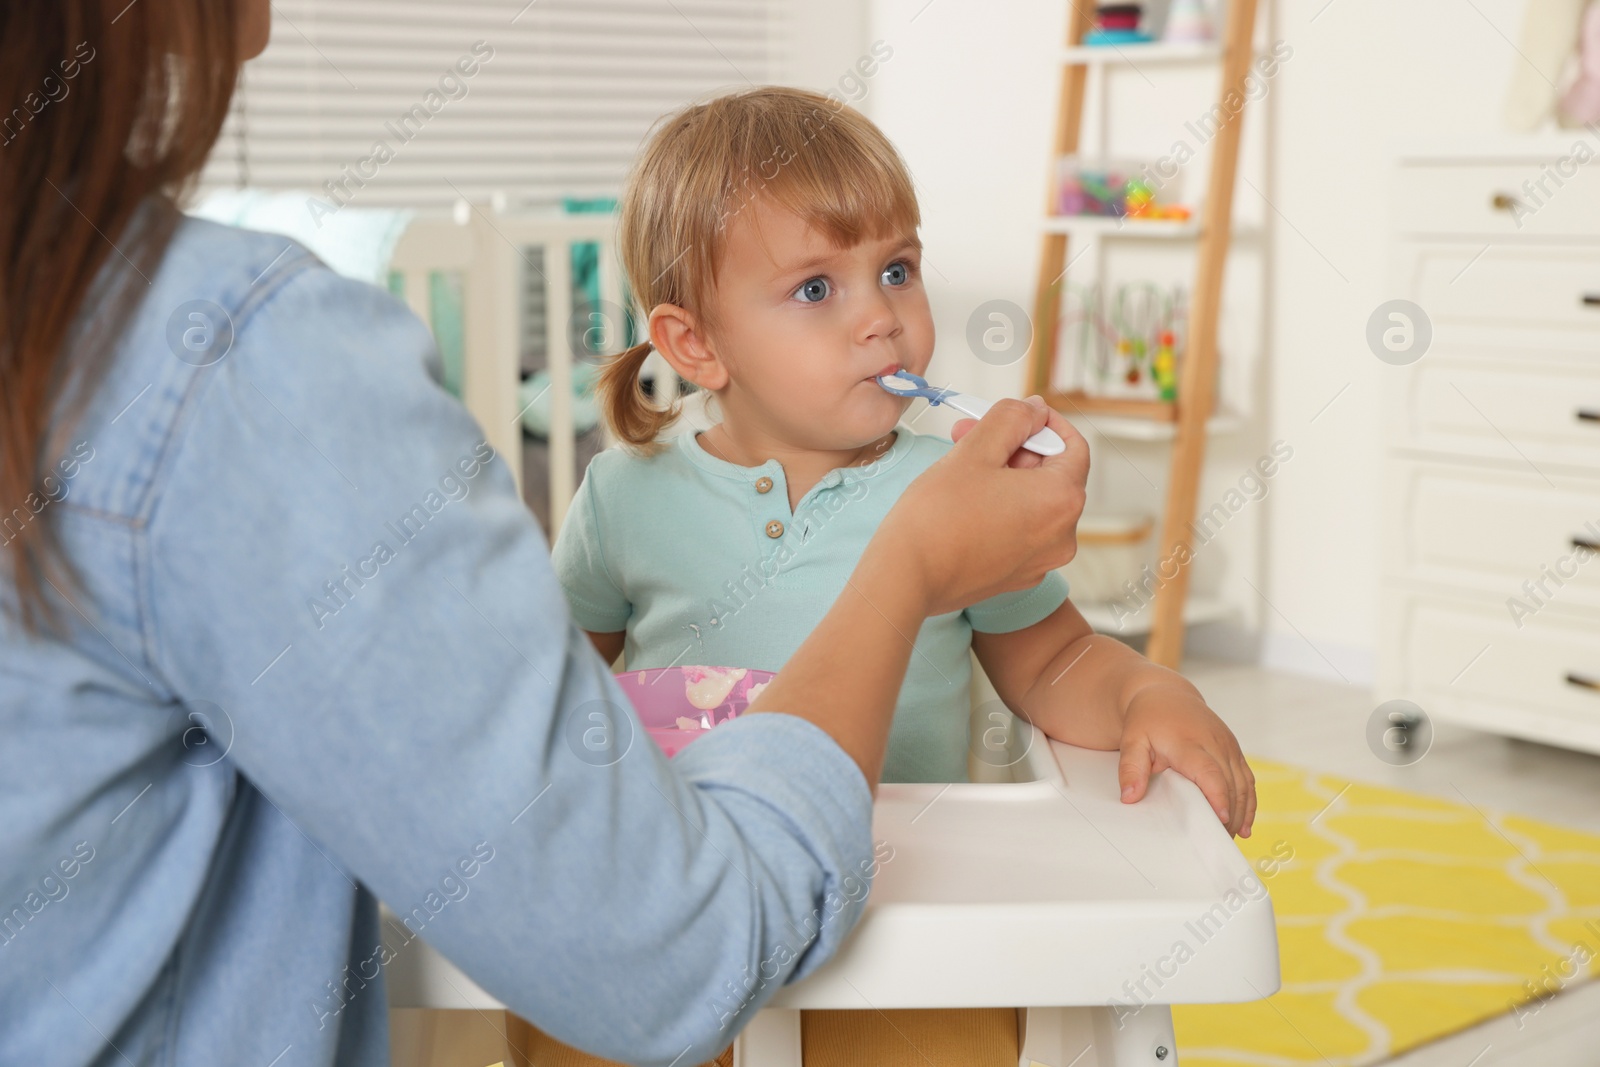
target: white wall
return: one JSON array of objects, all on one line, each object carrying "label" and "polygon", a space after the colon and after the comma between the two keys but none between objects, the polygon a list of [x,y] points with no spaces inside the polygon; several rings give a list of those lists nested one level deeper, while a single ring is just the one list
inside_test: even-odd
[{"label": "white wall", "polygon": [[[1285,481],[1270,513],[1267,594],[1283,614],[1269,630],[1268,660],[1329,674],[1318,649],[1345,673],[1369,677],[1378,613],[1379,403],[1386,367],[1366,348],[1362,331],[1373,308],[1393,296],[1387,249],[1389,156],[1409,142],[1497,131],[1521,30],[1522,0],[1407,0],[1336,0],[1318,17],[1319,1],[1280,0],[1280,32],[1297,47],[1279,87],[1274,152],[1278,207],[1297,230],[1281,224],[1275,238],[1277,274],[1271,407],[1279,434],[1303,428],[1307,443],[1294,479]],[[1311,424],[1309,420],[1338,393],[1340,398]]]},{"label": "white wall", "polygon": [[860,57],[867,52],[871,39],[867,37],[870,0],[780,0],[779,9],[784,19],[790,57],[784,83],[822,92],[837,91],[844,99],[858,99],[852,81],[841,85]]},{"label": "white wall", "polygon": [[[1245,361],[1229,386],[1251,417],[1250,427],[1213,448],[1200,500],[1213,500],[1276,438],[1295,448],[1264,501],[1237,517],[1196,569],[1196,584],[1218,587],[1244,606],[1243,624],[1261,634],[1267,664],[1361,683],[1371,681],[1378,601],[1379,396],[1384,368],[1362,341],[1367,315],[1390,294],[1387,248],[1389,155],[1414,139],[1496,131],[1521,29],[1522,0],[1262,0],[1262,32],[1293,47],[1256,114],[1255,138],[1271,123],[1267,159],[1247,162],[1236,199],[1238,214],[1266,220],[1267,306],[1251,306],[1261,284],[1244,269],[1231,272],[1225,340]],[[956,0],[869,0],[868,38],[890,42],[895,54],[877,75],[863,107],[901,149],[919,183],[930,288],[941,338],[934,367],[959,385],[996,395],[1021,393],[1023,367],[992,368],[971,357],[963,339],[968,312],[984,300],[1001,296],[1030,309],[1057,83],[1053,54],[1063,37],[1068,0],[1022,0],[982,5]],[[1145,474],[1161,477],[1166,453],[1147,449],[1097,452],[1092,495],[1114,501]],[[1251,342],[1250,326],[1264,322],[1265,343]]]}]

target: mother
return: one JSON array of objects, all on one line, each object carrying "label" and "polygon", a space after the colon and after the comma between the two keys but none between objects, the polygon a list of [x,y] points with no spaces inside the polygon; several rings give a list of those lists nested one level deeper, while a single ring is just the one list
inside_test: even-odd
[{"label": "mother", "polygon": [[[469,415],[435,383],[438,359],[426,328],[382,291],[338,277],[286,240],[183,219],[173,204],[216,140],[242,61],[265,47],[266,0],[7,0],[0,13],[0,411],[0,1063],[385,1064],[388,1055],[382,966],[420,933],[513,1009],[565,1043],[638,1063],[695,1063],[718,1051],[781,982],[809,973],[833,953],[859,916],[874,861],[870,809],[896,693],[921,619],[1033,582],[1071,556],[1088,460],[1081,437],[1038,404],[1002,403],[903,497],[826,619],[751,710],[669,763],[644,742],[619,759],[596,760],[580,739],[597,720],[630,729],[624,693],[568,616],[541,534]],[[1014,449],[1048,420],[1070,449],[1039,467]],[[406,918],[383,945],[377,898]]]}]

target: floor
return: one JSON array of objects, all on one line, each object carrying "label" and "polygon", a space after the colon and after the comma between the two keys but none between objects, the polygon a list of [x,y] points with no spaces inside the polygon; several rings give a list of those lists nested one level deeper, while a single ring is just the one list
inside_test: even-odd
[{"label": "floor", "polygon": [[[1210,662],[1188,662],[1184,671],[1239,739],[1245,752],[1347,778],[1509,811],[1600,834],[1600,757],[1434,722],[1433,745],[1421,760],[1403,768],[1380,761],[1367,747],[1364,727],[1376,703],[1367,689],[1289,675],[1273,674],[1248,666]],[[1592,982],[1558,995],[1519,1020],[1507,1015],[1389,1061],[1386,1067],[1595,1067],[1600,1064],[1600,982]]]},{"label": "floor", "polygon": [[1359,780],[1511,811],[1600,834],[1600,757],[1434,722],[1433,746],[1423,758],[1408,766],[1392,766],[1376,758],[1367,746],[1364,727],[1377,702],[1365,688],[1290,675],[1269,673],[1251,666],[1190,661],[1183,670],[1239,738],[1244,751]]}]

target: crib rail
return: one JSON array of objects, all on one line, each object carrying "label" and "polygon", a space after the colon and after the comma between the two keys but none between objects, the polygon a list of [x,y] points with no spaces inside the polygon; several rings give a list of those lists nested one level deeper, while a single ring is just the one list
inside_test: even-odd
[{"label": "crib rail", "polygon": [[[416,314],[431,322],[429,274],[436,271],[459,272],[463,279],[463,401],[479,422],[489,443],[501,454],[522,486],[522,414],[519,403],[521,295],[527,278],[542,286],[545,294],[545,350],[550,381],[549,506],[552,539],[576,490],[576,434],[573,409],[574,334],[599,329],[606,352],[619,350],[626,333],[620,314],[626,305],[616,258],[614,216],[607,214],[566,215],[496,211],[492,205],[461,203],[450,215],[422,216],[414,221],[399,244],[391,268],[402,275],[405,298]],[[599,247],[600,320],[576,322],[571,260],[572,246],[591,242]],[[651,368],[664,400],[677,392],[677,380],[654,352]]]}]

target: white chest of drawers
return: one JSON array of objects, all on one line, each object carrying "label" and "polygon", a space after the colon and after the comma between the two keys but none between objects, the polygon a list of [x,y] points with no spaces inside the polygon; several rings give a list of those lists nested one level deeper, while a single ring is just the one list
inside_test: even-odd
[{"label": "white chest of drawers", "polygon": [[1409,155],[1398,160],[1395,178],[1393,295],[1419,305],[1432,329],[1431,343],[1417,362],[1384,368],[1383,579],[1378,680],[1381,699],[1408,698],[1437,720],[1600,753],[1600,136],[1576,130],[1536,145],[1484,152]]}]

